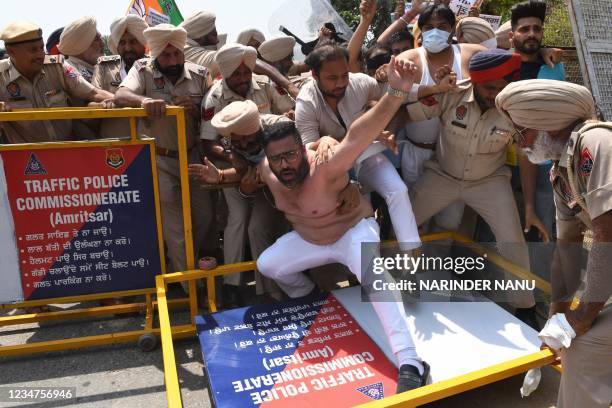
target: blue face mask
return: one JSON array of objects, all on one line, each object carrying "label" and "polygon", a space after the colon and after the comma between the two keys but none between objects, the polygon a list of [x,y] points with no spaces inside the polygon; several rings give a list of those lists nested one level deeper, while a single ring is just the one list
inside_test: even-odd
[{"label": "blue face mask", "polygon": [[440,52],[447,48],[450,44],[448,42],[451,33],[435,28],[430,30],[429,30],[422,33],[423,39],[422,45],[427,51],[435,54]]}]

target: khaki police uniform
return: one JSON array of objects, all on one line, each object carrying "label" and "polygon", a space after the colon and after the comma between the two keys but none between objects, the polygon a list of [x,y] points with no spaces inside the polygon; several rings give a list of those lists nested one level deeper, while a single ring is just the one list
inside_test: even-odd
[{"label": "khaki police uniform", "polygon": [[[482,112],[475,98],[473,85],[469,82],[461,82],[457,91],[428,97],[419,102],[409,103],[406,108],[412,121],[420,121],[440,116],[440,135],[436,148],[436,159],[425,162],[423,176],[411,187],[411,197],[416,223],[420,225],[435,214],[457,201],[463,202],[474,209],[488,224],[495,235],[501,255],[529,270],[529,256],[510,182],[511,172],[505,165],[507,148],[512,140],[512,126],[493,108]],[[526,308],[534,306],[533,294],[524,291],[513,293],[509,300],[515,307]],[[411,93],[411,100],[416,99],[416,93]]]},{"label": "khaki police uniform", "polygon": [[[94,139],[99,137],[101,119],[79,119],[74,121],[74,130],[75,136],[79,139]],[[92,83],[93,74],[95,68],[90,64],[74,56],[66,57],[66,62],[78,71],[87,82]],[[78,98],[70,98],[70,106],[81,107],[87,106],[88,101]]]},{"label": "khaki police uniform", "polygon": [[252,100],[257,106],[260,113],[265,114],[275,114],[280,115],[293,109],[295,105],[292,99],[286,97],[289,95],[281,95],[269,78],[265,76],[253,75],[251,86],[245,98],[240,96],[228,87],[225,80],[218,81],[209,90],[202,104],[202,123],[200,133],[201,138],[205,140],[217,140],[218,136],[216,131],[210,122],[214,115],[232,102],[237,101]]},{"label": "khaki police uniform", "polygon": [[213,79],[219,75],[219,70],[217,65],[215,62],[215,58],[217,51],[217,46],[201,46],[195,41],[189,38],[187,38],[184,50],[185,60],[207,68]]},{"label": "khaki police uniform", "polygon": [[[251,250],[258,255],[269,246],[269,239],[278,236],[278,231],[283,232],[284,218],[265,210],[260,214],[261,208],[266,208],[262,193],[257,195],[253,204],[257,203],[258,211],[250,210],[251,206],[238,192],[237,188],[227,188],[222,191],[228,208],[228,218],[226,227],[224,231],[224,250],[226,264],[229,259],[243,260],[245,253],[244,229],[248,227],[249,239],[254,236],[256,249]],[[215,82],[208,92],[202,103],[202,119],[200,133],[201,139],[214,141],[218,140],[218,134],[210,122],[215,114],[231,103],[237,101],[252,100],[257,106],[261,114],[275,114],[280,115],[294,108],[293,100],[286,95],[281,95],[267,76],[254,75],[246,98],[236,93],[227,86],[225,80]],[[256,273],[257,293],[279,291],[274,283]],[[235,274],[224,277],[224,283],[232,285],[240,285],[240,276]],[[248,212],[259,215],[249,220]],[[269,226],[262,228],[267,222],[271,222]]]},{"label": "khaki police uniform", "polygon": [[[91,83],[95,86],[99,88],[115,94],[121,83],[127,75],[126,67],[119,55],[113,55],[109,56],[104,56],[99,58],[94,70]],[[100,129],[100,137],[105,138],[127,137],[130,136],[130,130],[129,119],[121,118],[123,119],[105,119],[101,120]]]},{"label": "khaki police uniform", "polygon": [[[582,243],[582,232],[592,227],[592,220],[612,210],[612,122],[585,124],[580,124],[572,135],[560,160],[554,164],[551,174],[555,198],[558,239]],[[561,408],[574,407],[608,407],[612,399],[612,305],[608,305],[597,317],[591,329],[584,334],[572,340],[570,347],[562,350],[563,373],[561,381],[557,406]],[[567,266],[568,262],[557,263],[553,269],[551,279],[553,291],[562,290],[570,281],[576,281],[576,288],[580,281],[580,266],[575,265],[573,270],[568,271]],[[607,276],[590,276],[598,287],[609,293],[612,277],[609,269],[597,268],[600,272],[607,273]]]},{"label": "khaki police uniform", "polygon": [[95,67],[85,61],[73,56],[71,56],[66,59],[66,63],[72,66],[82,75],[84,79],[91,83],[92,81],[94,71]]},{"label": "khaki police uniform", "polygon": [[[70,65],[66,64],[62,56],[46,56],[42,70],[31,83],[26,77],[22,76],[9,59],[0,61],[0,100],[6,102],[14,109],[53,108],[69,106],[69,98],[87,99],[94,90],[93,86],[83,78],[81,74]],[[73,138],[72,120],[67,120],[3,122],[1,124],[9,143],[32,143],[69,140]]]},{"label": "khaki police uniform", "polygon": [[[256,260],[263,251],[273,244],[278,238],[289,230],[289,226],[282,212],[274,207],[264,193],[263,189],[258,190],[252,198],[246,198],[241,195],[237,187],[230,187],[222,190],[228,207],[228,214],[227,225],[224,230],[224,255],[225,263],[236,263],[245,261],[246,253],[246,239],[248,238],[252,259]],[[256,273],[256,290],[257,294],[280,292],[273,280]],[[290,121],[285,116],[266,114],[261,116],[262,125],[267,126],[282,121]],[[240,274],[225,275],[224,284],[240,285]],[[257,157],[245,157],[253,165],[264,157],[263,148]]]},{"label": "khaki police uniform", "polygon": [[[139,133],[155,138],[156,144],[158,173],[164,238],[167,246],[171,270],[176,271],[185,270],[186,264],[182,212],[176,121],[174,117],[165,117],[157,119],[143,119],[140,124]],[[186,62],[182,76],[174,84],[155,68],[153,59],[145,58],[136,61],[120,85],[139,95],[166,101],[168,105],[172,105],[172,95],[180,96],[189,95],[198,106],[207,90],[208,74],[206,68]],[[201,183],[190,181],[191,212],[194,238],[194,251],[197,257],[205,245],[214,245],[212,239],[205,242],[213,220],[213,211],[209,192],[202,188]],[[186,113],[185,117],[186,133],[186,142],[189,163],[201,163],[198,139],[200,118]]]}]

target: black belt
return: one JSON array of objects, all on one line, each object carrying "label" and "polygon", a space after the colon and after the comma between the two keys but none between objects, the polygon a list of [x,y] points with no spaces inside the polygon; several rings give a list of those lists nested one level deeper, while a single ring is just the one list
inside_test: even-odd
[{"label": "black belt", "polygon": [[[157,155],[172,158],[178,158],[179,156],[179,152],[177,151],[159,147],[156,146],[155,149]],[[192,148],[188,148],[187,150],[188,152],[193,148],[197,146],[193,146]]]},{"label": "black belt", "polygon": [[178,158],[179,155],[177,151],[159,147],[156,147],[155,150],[157,155],[167,157],[174,158]]},{"label": "black belt", "polygon": [[431,150],[434,150],[435,152],[436,144],[437,143],[421,143],[413,141],[409,139],[408,139],[410,143],[420,148]]}]

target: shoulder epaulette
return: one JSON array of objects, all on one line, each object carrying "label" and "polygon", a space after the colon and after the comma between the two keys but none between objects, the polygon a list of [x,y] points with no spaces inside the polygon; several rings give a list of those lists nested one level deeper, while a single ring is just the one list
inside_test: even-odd
[{"label": "shoulder epaulette", "polygon": [[151,60],[150,58],[146,57],[141,59],[140,59],[135,62],[134,63],[133,67],[136,67],[137,70],[140,71],[148,66],[148,65]]},{"label": "shoulder epaulette", "polygon": [[119,55],[109,55],[107,56],[103,56],[98,58],[97,63],[103,63],[112,62],[121,61],[121,56]]},{"label": "shoulder epaulette", "polygon": [[9,58],[5,58],[7,59],[0,60],[0,72],[3,72],[9,69],[11,64],[10,65],[10,60]]},{"label": "shoulder epaulette", "polygon": [[206,76],[208,72],[207,68],[201,65],[186,61],[185,63],[185,67],[191,71],[201,76]]}]

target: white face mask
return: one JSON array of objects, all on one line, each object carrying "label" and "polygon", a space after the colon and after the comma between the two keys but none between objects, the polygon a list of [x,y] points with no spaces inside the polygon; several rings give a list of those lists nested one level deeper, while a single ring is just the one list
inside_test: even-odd
[{"label": "white face mask", "polygon": [[447,48],[450,45],[448,41],[451,33],[435,28],[430,30],[429,30],[422,33],[423,39],[422,45],[427,51],[435,54],[440,52]]},{"label": "white face mask", "polygon": [[537,164],[550,160],[559,160],[565,147],[565,143],[553,138],[545,131],[539,131],[537,136],[531,148],[522,148],[523,151],[532,163]]}]

